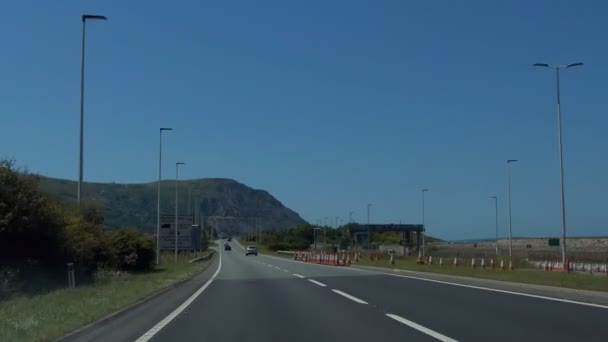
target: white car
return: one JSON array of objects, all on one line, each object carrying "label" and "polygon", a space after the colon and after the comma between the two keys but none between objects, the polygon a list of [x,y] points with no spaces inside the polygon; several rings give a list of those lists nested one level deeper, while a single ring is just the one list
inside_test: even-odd
[{"label": "white car", "polygon": [[246,249],[246,256],[250,255],[251,254],[256,256],[258,255],[257,251],[257,247],[255,246],[247,246]]}]

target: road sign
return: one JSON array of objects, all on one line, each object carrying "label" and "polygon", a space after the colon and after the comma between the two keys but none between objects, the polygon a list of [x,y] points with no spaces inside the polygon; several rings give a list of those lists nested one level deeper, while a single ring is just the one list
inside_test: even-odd
[{"label": "road sign", "polygon": [[548,240],[548,245],[551,246],[560,246],[560,239],[558,238],[551,238],[549,239]]},{"label": "road sign", "polygon": [[[200,249],[200,228],[196,227],[192,227],[193,221],[193,216],[178,216],[177,223],[177,243],[178,251],[191,250],[195,250]],[[160,250],[175,250],[175,216],[167,215],[165,216],[161,216],[160,243]]]}]

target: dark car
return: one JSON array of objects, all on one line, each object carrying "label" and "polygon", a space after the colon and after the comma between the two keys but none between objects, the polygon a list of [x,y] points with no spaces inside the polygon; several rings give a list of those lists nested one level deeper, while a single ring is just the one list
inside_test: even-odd
[{"label": "dark car", "polygon": [[226,243],[224,246],[224,250],[229,251],[231,250],[231,246],[230,245]]},{"label": "dark car", "polygon": [[227,241],[231,241],[232,239],[232,237],[228,237]]}]

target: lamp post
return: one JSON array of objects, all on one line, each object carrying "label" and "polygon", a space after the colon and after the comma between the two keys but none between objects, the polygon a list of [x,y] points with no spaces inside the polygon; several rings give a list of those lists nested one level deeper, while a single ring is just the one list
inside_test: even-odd
[{"label": "lamp post", "polygon": [[490,198],[494,199],[495,205],[495,225],[496,243],[496,254],[498,257],[499,253],[499,248],[498,243],[499,239],[498,235],[498,205],[497,196],[493,196]]},{"label": "lamp post", "polygon": [[177,162],[175,163],[176,167],[176,172],[175,193],[175,253],[175,263],[177,263],[178,255],[178,190],[179,170],[179,166],[181,165],[185,165],[185,163],[181,162]]},{"label": "lamp post", "polygon": [[422,236],[422,256],[425,256],[425,229],[426,231],[425,222],[425,193],[429,191],[428,189],[423,189],[421,190],[422,196],[422,223],[423,227]]},{"label": "lamp post", "polygon": [[559,155],[560,161],[560,179],[561,201],[561,212],[562,234],[562,242],[561,246],[562,252],[562,265],[566,266],[566,215],[565,202],[564,179],[563,152],[561,115],[560,102],[560,77],[559,70],[579,66],[584,66],[581,62],[564,65],[551,65],[543,63],[537,63],[532,66],[551,68],[556,70],[557,110],[558,134]]},{"label": "lamp post", "polygon": [[162,149],[162,135],[163,131],[171,131],[173,128],[159,128],[159,149],[158,172],[157,197],[157,218],[156,241],[156,265],[159,265],[160,245],[160,203],[161,183]]},{"label": "lamp post", "polygon": [[367,204],[367,219],[368,237],[368,250],[371,249],[371,237],[370,220],[370,206],[371,208],[372,204]]},{"label": "lamp post", "polygon": [[87,20],[107,20],[106,16],[98,15],[92,15],[86,14],[82,16],[82,33],[81,56],[81,69],[80,92],[80,120],[79,143],[79,175],[77,191],[77,202],[80,207],[82,195],[83,175],[83,152],[84,130],[84,88],[85,66],[85,29]]},{"label": "lamp post", "polygon": [[509,258],[511,261],[512,257],[512,218],[511,199],[511,191],[510,170],[510,164],[514,162],[517,162],[517,160],[507,160],[508,186],[508,199],[509,221]]}]

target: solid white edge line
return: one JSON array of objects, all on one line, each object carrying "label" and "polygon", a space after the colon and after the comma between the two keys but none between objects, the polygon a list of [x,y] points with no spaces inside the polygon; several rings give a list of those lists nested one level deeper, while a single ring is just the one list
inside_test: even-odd
[{"label": "solid white edge line", "polygon": [[427,328],[416,323],[394,314],[388,313],[385,315],[393,319],[414,329],[433,337],[438,340],[444,342],[458,342],[458,341]]},{"label": "solid white edge line", "polygon": [[203,291],[205,291],[218,275],[221,269],[222,265],[222,254],[221,249],[219,253],[220,257],[218,267],[216,271],[208,281],[193,294],[177,308],[162,320],[141,336],[134,342],[144,342],[148,341],[158,333],[162,329],[167,325],[189,306]]},{"label": "solid white edge line", "polygon": [[344,297],[361,304],[368,304],[367,302],[362,300],[358,298],[341,291],[336,289],[332,289],[332,291]]},{"label": "solid white edge line", "polygon": [[545,296],[512,291],[479,286],[456,283],[432,279],[410,276],[395,274],[391,273],[379,272],[381,274],[404,278],[432,282],[437,283],[474,289],[488,291],[521,296],[534,298],[553,301],[566,303],[593,307],[605,309],[608,309],[608,305],[603,305],[599,304],[589,303],[572,300],[558,298]]},{"label": "solid white edge line", "polygon": [[291,275],[301,278],[305,278],[305,277],[299,274],[294,273]]},{"label": "solid white edge line", "polygon": [[309,279],[307,280],[313,283],[322,287],[326,287],[327,285],[312,279]]}]

